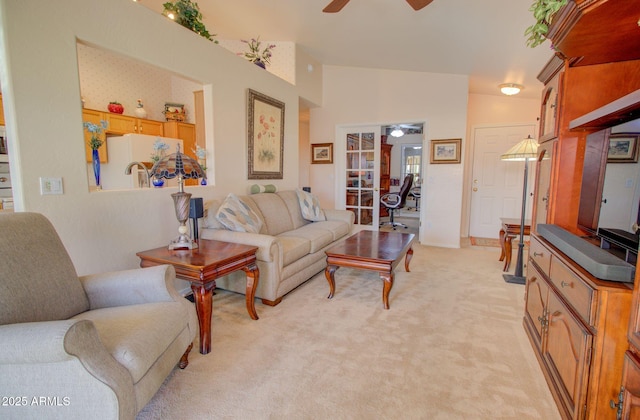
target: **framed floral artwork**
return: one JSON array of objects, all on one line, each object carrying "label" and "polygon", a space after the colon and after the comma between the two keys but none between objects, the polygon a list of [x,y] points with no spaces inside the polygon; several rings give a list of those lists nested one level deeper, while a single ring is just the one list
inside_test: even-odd
[{"label": "framed floral artwork", "polygon": [[248,179],[283,179],[284,128],[285,103],[253,90],[249,89],[248,94]]},{"label": "framed floral artwork", "polygon": [[431,149],[430,164],[459,163],[461,162],[461,139],[444,139],[440,140],[431,140]]},{"label": "framed floral artwork", "polygon": [[318,144],[311,144],[311,164],[329,164],[333,163],[333,143],[320,143]]},{"label": "framed floral artwork", "polygon": [[607,159],[607,163],[636,163],[638,160],[638,140],[640,134],[636,133],[616,133],[609,136],[609,143]]}]

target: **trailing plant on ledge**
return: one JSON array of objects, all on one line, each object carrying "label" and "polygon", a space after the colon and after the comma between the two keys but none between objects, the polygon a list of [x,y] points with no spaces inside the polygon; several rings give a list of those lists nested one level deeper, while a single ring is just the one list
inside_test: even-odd
[{"label": "trailing plant on ledge", "polygon": [[163,14],[174,21],[213,42],[218,43],[218,41],[213,38],[216,34],[210,34],[206,28],[202,21],[203,17],[199,9],[198,4],[189,0],[175,0],[172,2],[167,2],[163,4],[164,9]]},{"label": "trailing plant on ledge", "polygon": [[534,0],[529,10],[533,15],[536,20],[536,23],[527,28],[524,34],[527,38],[526,42],[529,47],[533,48],[543,43],[546,39],[550,24],[553,17],[563,6],[567,4],[567,0]]}]

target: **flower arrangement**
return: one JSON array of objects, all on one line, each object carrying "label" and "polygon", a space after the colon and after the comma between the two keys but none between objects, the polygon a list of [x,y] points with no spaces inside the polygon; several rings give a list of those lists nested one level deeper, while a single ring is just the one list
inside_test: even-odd
[{"label": "flower arrangement", "polygon": [[207,152],[205,148],[203,148],[198,145],[196,145],[196,149],[194,150],[192,149],[193,153],[196,155],[198,162],[201,166],[204,171],[206,171],[207,167],[206,166],[206,156]]},{"label": "flower arrangement", "polygon": [[151,155],[151,160],[154,164],[158,162],[163,156],[164,158],[165,153],[169,148],[170,146],[159,138],[157,138],[154,143],[153,146],[153,152]]},{"label": "flower arrangement", "polygon": [[262,42],[257,38],[252,38],[251,41],[241,40],[248,45],[250,51],[244,53],[244,57],[248,60],[254,63],[263,62],[261,63],[270,64],[270,60],[272,56],[272,49],[277,46],[273,44],[269,44],[261,51]]},{"label": "flower arrangement", "polygon": [[99,125],[91,122],[83,122],[83,127],[91,134],[91,138],[88,144],[92,150],[96,150],[100,148],[104,142],[102,139],[102,135],[107,128],[109,123],[101,119]]}]

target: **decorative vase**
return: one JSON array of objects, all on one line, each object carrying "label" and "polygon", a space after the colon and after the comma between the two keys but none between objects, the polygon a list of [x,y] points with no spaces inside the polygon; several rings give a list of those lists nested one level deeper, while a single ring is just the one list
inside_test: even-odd
[{"label": "decorative vase", "polygon": [[200,183],[202,186],[206,186],[207,184],[206,178],[202,178]]},{"label": "decorative vase", "polygon": [[157,188],[159,188],[163,187],[164,183],[164,179],[162,179],[154,178],[152,181],[153,186]]},{"label": "decorative vase", "polygon": [[256,60],[255,62],[254,60],[254,64],[263,69],[266,69],[266,67],[265,63],[260,60]]},{"label": "decorative vase", "polygon": [[144,119],[147,118],[147,114],[146,110],[142,107],[137,107],[134,112],[135,112],[136,117]]},{"label": "decorative vase", "polygon": [[99,150],[97,149],[92,149],[92,163],[97,190],[101,190],[100,177],[100,163]]}]

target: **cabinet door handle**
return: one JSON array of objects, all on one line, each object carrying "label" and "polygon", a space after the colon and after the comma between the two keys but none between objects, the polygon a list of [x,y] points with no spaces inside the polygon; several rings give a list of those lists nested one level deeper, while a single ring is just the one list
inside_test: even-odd
[{"label": "cabinet door handle", "polygon": [[0,182],[7,182],[8,180],[8,178],[4,177],[0,177]]},{"label": "cabinet door handle", "polygon": [[573,284],[571,283],[569,283],[562,281],[561,282],[561,287],[569,287]]},{"label": "cabinet door handle", "polygon": [[534,252],[533,255],[535,257],[543,257],[544,254],[542,253]]}]

